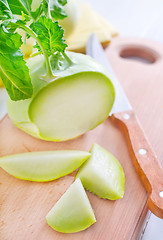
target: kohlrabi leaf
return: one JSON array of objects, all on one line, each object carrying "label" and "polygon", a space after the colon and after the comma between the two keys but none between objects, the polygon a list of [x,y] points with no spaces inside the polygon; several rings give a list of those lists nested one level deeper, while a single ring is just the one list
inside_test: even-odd
[{"label": "kohlrabi leaf", "polygon": [[43,7],[41,2],[39,1],[37,5],[37,9],[33,9],[35,10],[33,12],[31,8],[32,2],[32,0],[8,0],[8,3],[11,10],[13,14],[18,15],[22,15],[22,13],[28,16],[32,19],[35,20],[41,15],[43,11]]},{"label": "kohlrabi leaf", "polygon": [[68,0],[49,0],[50,7],[50,11],[52,18],[56,19],[54,20],[65,19],[63,18],[67,17],[67,15],[65,11],[64,6],[66,5],[67,1]]},{"label": "kohlrabi leaf", "polygon": [[[2,25],[6,27],[4,28],[6,28],[8,32],[13,33],[15,32],[17,28],[23,29],[26,33],[25,27],[26,28],[30,29],[29,28],[27,25],[27,23],[29,20],[27,15],[26,14],[24,20],[11,19],[9,20],[3,21]],[[26,19],[27,16],[27,21]],[[29,36],[30,38],[30,35]]]},{"label": "kohlrabi leaf", "polygon": [[9,9],[9,6],[7,0],[0,0],[0,2],[4,5]]},{"label": "kohlrabi leaf", "polygon": [[0,0],[0,20],[4,20],[8,19],[12,17],[12,14],[9,6],[7,0]]},{"label": "kohlrabi leaf", "polygon": [[7,0],[11,10],[13,14],[20,15],[22,15],[22,11],[24,14],[31,15],[31,8],[32,0]]},{"label": "kohlrabi leaf", "polygon": [[[58,22],[54,22],[49,18],[44,17],[46,16],[41,16],[38,21],[34,22],[31,27],[37,35],[41,42],[45,50],[48,55],[49,56],[58,51],[59,52],[64,52],[64,51],[67,46],[63,37],[64,30],[58,25]],[[37,42],[35,46],[42,54],[42,50],[38,44]]]},{"label": "kohlrabi leaf", "polygon": [[1,25],[0,32],[0,76],[7,91],[11,99],[15,101],[29,98],[32,96],[33,90],[29,73],[29,70],[24,61],[22,52],[19,49],[22,43],[21,37],[22,36],[17,33],[10,33],[3,29]]},{"label": "kohlrabi leaf", "polygon": [[41,3],[40,6],[33,12],[32,10],[31,15],[36,21],[38,18],[42,13],[44,9],[43,5]]}]

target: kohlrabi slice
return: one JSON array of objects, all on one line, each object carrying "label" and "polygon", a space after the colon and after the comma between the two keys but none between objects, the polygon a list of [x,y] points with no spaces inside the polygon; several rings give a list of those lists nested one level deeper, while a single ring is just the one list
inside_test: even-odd
[{"label": "kohlrabi slice", "polygon": [[96,222],[95,215],[87,196],[85,191],[81,183],[80,179],[76,179],[76,180],[65,193],[54,206],[47,215],[46,218],[47,222],[54,230],[65,233],[72,233],[81,231],[87,228]]},{"label": "kohlrabi slice", "polygon": [[122,167],[119,162],[113,155],[103,148],[97,144],[94,144],[90,151],[91,155],[89,159],[82,165],[77,174],[76,178],[80,178],[83,185],[86,189],[102,198],[113,200],[115,200],[123,197],[124,193],[125,177]]},{"label": "kohlrabi slice", "polygon": [[56,139],[54,140],[58,141],[65,140],[74,138],[99,125],[107,117],[110,110],[111,109],[110,92],[107,81],[103,75],[99,73],[82,73],[62,78],[53,82],[39,92],[34,99],[29,108],[29,115],[32,122],[37,125],[40,131],[40,135],[50,140]]},{"label": "kohlrabi slice", "polygon": [[30,70],[30,74],[34,91],[33,98],[22,101],[13,101],[8,98],[8,114],[15,125],[24,131],[38,138],[54,141],[63,141],[75,138],[96,127],[106,119],[113,105],[115,96],[114,88],[108,77],[108,75],[104,68],[87,55],[67,52],[67,54],[73,63],[71,66],[65,68],[63,71],[57,70],[53,72],[55,78],[45,79],[42,77],[46,74],[46,70],[43,56],[37,56],[32,58],[27,61],[27,64]]},{"label": "kohlrabi slice", "polygon": [[6,156],[0,158],[0,165],[5,171],[14,176],[21,179],[40,182],[49,181],[59,178],[72,172],[76,169],[86,160],[87,160],[90,155],[90,153],[82,151],[72,150],[63,150],[59,151],[54,151],[36,152],[32,152],[13,155]]}]

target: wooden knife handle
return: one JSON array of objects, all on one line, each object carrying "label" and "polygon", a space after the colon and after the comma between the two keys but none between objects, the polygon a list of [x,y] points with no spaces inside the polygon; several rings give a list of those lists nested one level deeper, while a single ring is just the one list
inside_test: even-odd
[{"label": "wooden knife handle", "polygon": [[111,118],[122,130],[125,133],[129,147],[129,151],[135,167],[146,189],[149,194],[147,204],[152,213],[161,218],[163,218],[163,169],[160,164],[148,141],[145,136],[143,130],[142,130],[138,121],[133,111],[127,111],[125,112],[117,113],[112,115]]}]

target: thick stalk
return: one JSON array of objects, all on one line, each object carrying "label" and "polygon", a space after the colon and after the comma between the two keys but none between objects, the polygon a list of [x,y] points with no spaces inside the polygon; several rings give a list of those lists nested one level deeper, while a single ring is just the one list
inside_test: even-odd
[{"label": "thick stalk", "polygon": [[62,54],[68,63],[69,66],[73,65],[73,63],[70,58],[69,58],[65,52],[62,52]]},{"label": "thick stalk", "polygon": [[40,40],[32,30],[32,29],[27,26],[20,23],[19,22],[19,26],[24,30],[32,37],[36,40],[40,47],[42,51],[45,58],[46,65],[47,69],[47,75],[48,77],[52,77],[53,75],[51,67],[48,56],[43,46],[41,41]]}]

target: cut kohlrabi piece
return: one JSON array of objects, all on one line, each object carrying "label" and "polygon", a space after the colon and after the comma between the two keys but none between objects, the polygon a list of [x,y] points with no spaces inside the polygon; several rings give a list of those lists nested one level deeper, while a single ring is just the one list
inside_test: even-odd
[{"label": "cut kohlrabi piece", "polygon": [[124,193],[125,177],[124,172],[121,165],[117,159],[110,153],[106,150],[97,144],[94,144],[90,151],[91,155],[89,159],[82,165],[77,174],[76,178],[80,178],[83,185],[86,189],[102,198],[113,200],[115,200],[123,197]]},{"label": "cut kohlrabi piece", "polygon": [[85,191],[81,183],[80,179],[76,179],[76,180],[64,194],[54,206],[47,215],[46,218],[47,223],[55,230],[59,232],[68,233],[72,233],[81,231],[87,228],[96,222],[95,215],[87,196]]},{"label": "cut kohlrabi piece", "polygon": [[59,151],[54,151],[34,152],[24,153],[2,157],[0,159],[0,165],[5,171],[14,176],[21,179],[26,180],[41,182],[50,181],[59,178],[72,172],[80,166],[86,160],[87,160],[90,155],[90,153],[82,151],[74,150],[63,150]]},{"label": "cut kohlrabi piece", "polygon": [[13,101],[8,98],[8,114],[15,125],[24,131],[38,138],[54,141],[63,141],[75,138],[96,127],[106,119],[113,105],[115,96],[114,88],[108,77],[108,74],[104,68],[87,55],[70,52],[67,54],[73,63],[71,66],[65,68],[63,71],[59,70],[55,70],[53,74],[55,77],[47,79],[42,78],[46,74],[46,70],[43,56],[39,55],[28,60],[27,64],[30,70],[30,74],[34,90],[33,98],[21,101]]}]

